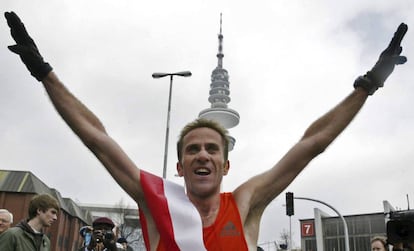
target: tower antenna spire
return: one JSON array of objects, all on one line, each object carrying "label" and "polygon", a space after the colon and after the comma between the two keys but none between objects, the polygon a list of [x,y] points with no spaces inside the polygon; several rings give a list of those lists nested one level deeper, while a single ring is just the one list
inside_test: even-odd
[{"label": "tower antenna spire", "polygon": [[219,41],[218,54],[217,52],[218,64],[218,68],[222,68],[223,66],[223,59],[224,55],[223,52],[223,43],[222,26],[222,13],[220,13],[220,32],[218,36]]},{"label": "tower antenna spire", "polygon": [[220,34],[222,34],[222,13],[220,13]]}]

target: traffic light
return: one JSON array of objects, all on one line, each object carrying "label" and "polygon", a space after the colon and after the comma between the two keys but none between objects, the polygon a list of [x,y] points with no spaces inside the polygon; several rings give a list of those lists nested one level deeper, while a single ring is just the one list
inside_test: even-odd
[{"label": "traffic light", "polygon": [[286,195],[286,213],[289,217],[290,216],[294,215],[294,197],[292,192],[287,192]]}]

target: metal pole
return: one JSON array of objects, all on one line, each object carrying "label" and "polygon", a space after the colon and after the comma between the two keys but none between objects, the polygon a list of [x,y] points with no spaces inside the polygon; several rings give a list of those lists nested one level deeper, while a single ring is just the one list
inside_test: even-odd
[{"label": "metal pole", "polygon": [[314,199],[302,197],[294,197],[294,199],[299,199],[312,201],[320,203],[330,208],[340,217],[343,222],[344,227],[345,243],[345,251],[349,251],[349,240],[348,229],[346,221],[344,217],[334,208],[330,205],[322,201]]},{"label": "metal pole", "polygon": [[169,132],[170,115],[171,107],[172,92],[173,80],[173,75],[170,75],[169,97],[168,102],[167,120],[166,125],[166,131],[165,144],[164,155],[163,174],[163,178],[166,179],[167,162],[168,156],[168,150]]},{"label": "metal pole", "polygon": [[292,241],[292,232],[291,228],[292,230],[291,223],[291,216],[289,216],[289,241],[288,250],[292,250],[292,244],[293,246]]},{"label": "metal pole", "polygon": [[173,81],[173,77],[174,75],[178,76],[187,77],[191,76],[193,74],[189,71],[180,71],[182,72],[170,73],[161,73],[157,72],[152,74],[153,79],[154,78],[162,78],[168,76],[170,76],[170,85],[169,90],[168,109],[167,113],[166,132],[165,144],[164,155],[163,174],[163,178],[166,179],[167,162],[168,158],[168,151],[169,131],[170,114],[171,108],[172,91]]}]

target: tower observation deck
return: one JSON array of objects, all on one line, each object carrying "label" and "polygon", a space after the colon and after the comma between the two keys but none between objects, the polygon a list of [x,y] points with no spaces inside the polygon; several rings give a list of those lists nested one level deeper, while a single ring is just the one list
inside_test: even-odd
[{"label": "tower observation deck", "polygon": [[[223,49],[222,20],[222,16],[220,14],[220,32],[218,36],[219,41],[218,54],[217,52],[218,63],[215,69],[212,71],[210,88],[208,101],[211,103],[211,107],[203,110],[199,114],[199,118],[203,118],[212,120],[216,121],[220,124],[227,129],[232,128],[238,125],[240,118],[238,112],[232,109],[228,108],[228,104],[231,100],[229,94],[230,96],[229,81],[229,76],[227,70],[223,68],[223,56],[224,58]],[[233,149],[235,143],[235,139],[230,136],[230,141],[229,150]]]}]

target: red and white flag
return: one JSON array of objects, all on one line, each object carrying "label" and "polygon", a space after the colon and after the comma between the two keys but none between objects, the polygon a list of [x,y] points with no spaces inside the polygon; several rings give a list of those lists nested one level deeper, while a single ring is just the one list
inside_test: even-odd
[{"label": "red and white flag", "polygon": [[[203,240],[203,229],[200,215],[185,193],[184,187],[149,173],[142,170],[140,172],[141,185],[143,189],[146,202],[160,234],[160,238],[166,245],[167,250],[171,251],[175,251],[184,250],[182,251],[206,250]],[[145,218],[142,212],[140,212],[140,217],[146,243],[148,246],[148,238]]]}]

